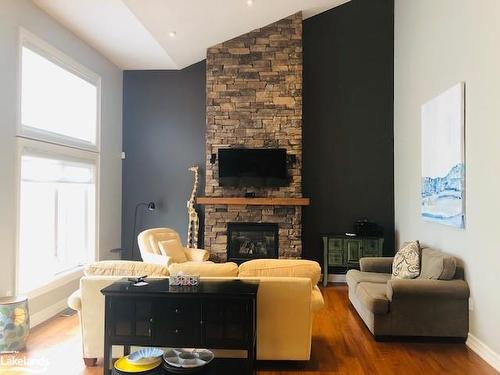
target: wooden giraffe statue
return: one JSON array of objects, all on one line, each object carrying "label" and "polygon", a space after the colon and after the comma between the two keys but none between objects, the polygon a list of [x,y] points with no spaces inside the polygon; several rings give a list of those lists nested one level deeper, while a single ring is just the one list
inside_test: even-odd
[{"label": "wooden giraffe statue", "polygon": [[196,165],[194,165],[187,170],[194,172],[194,183],[192,192],[190,198],[187,202],[188,214],[188,225],[187,248],[197,248],[198,244],[199,218],[197,213],[195,209],[195,201],[199,180],[199,175],[198,171],[199,167]]}]

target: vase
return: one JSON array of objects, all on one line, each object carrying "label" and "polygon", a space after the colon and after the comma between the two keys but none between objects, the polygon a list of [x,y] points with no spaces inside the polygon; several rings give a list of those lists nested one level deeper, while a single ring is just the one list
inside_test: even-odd
[{"label": "vase", "polygon": [[0,353],[9,353],[21,351],[26,348],[26,340],[28,336],[30,327],[28,301],[26,297],[4,297],[0,299]]}]

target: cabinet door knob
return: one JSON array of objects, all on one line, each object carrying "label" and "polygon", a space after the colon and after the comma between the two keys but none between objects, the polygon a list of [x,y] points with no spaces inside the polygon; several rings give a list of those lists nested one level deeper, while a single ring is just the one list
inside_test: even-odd
[{"label": "cabinet door knob", "polygon": [[152,316],[149,320],[150,323],[153,323],[153,318]]},{"label": "cabinet door knob", "polygon": [[177,335],[178,333],[179,335],[180,331],[179,329],[175,329],[175,331],[174,331]]},{"label": "cabinet door knob", "polygon": [[179,308],[175,308],[175,313],[177,314],[181,313],[181,309]]}]

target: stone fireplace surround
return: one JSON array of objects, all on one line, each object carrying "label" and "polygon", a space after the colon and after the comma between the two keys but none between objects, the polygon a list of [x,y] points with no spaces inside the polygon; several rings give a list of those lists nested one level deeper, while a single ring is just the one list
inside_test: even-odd
[{"label": "stone fireplace surround", "polygon": [[[277,22],[207,49],[207,76],[206,181],[205,193],[206,197],[243,197],[248,192],[254,192],[256,197],[275,198],[279,197],[302,198],[302,14],[298,13]],[[244,205],[208,204],[205,208],[204,246],[210,253],[214,261],[227,261],[227,224],[231,222],[266,223],[276,223],[279,227],[279,258],[299,258],[302,252],[301,231],[301,207],[293,205]],[[246,189],[221,187],[218,183],[218,162],[212,163],[210,157],[223,147],[244,147],[255,148],[276,147],[285,148],[288,155],[295,156],[296,161],[289,166],[290,183],[287,187]]]}]

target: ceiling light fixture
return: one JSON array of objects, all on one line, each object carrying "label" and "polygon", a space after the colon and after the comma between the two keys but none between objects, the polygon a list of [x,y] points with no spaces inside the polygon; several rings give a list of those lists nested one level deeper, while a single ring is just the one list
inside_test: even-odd
[{"label": "ceiling light fixture", "polygon": [[176,32],[174,31],[170,31],[169,34],[169,36],[173,38],[176,37]]},{"label": "ceiling light fixture", "polygon": [[246,2],[248,6],[252,6],[254,4],[254,0],[247,0],[247,2]]}]

